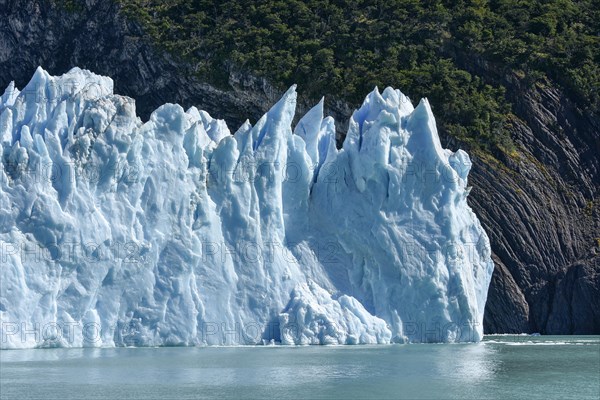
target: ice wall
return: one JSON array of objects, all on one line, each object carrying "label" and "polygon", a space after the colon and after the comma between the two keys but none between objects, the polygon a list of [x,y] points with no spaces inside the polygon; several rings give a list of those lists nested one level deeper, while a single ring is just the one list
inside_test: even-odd
[{"label": "ice wall", "polygon": [[380,93],[376,88],[352,116],[342,150],[336,149],[334,120],[324,117],[322,101],[305,115],[291,133],[297,95],[293,86],[254,126],[246,123],[232,135],[225,123],[193,107],[186,111],[176,104],[162,105],[145,124],[136,116],[134,100],[113,94],[113,80],[76,68],[57,78],[39,68],[22,92],[10,84],[0,101],[0,348],[95,346],[216,345],[279,343],[288,344],[336,344],[477,341],[482,337],[483,312],[492,269],[488,238],[467,203],[470,160],[465,151],[452,152],[441,147],[430,105],[423,99],[416,108],[400,91],[389,88]]}]

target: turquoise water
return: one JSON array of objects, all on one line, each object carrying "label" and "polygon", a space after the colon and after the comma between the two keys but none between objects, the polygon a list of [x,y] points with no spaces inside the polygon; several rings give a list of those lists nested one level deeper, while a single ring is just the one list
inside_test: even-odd
[{"label": "turquoise water", "polygon": [[0,399],[34,398],[43,399],[93,399],[116,398],[133,399],[242,398],[279,399],[329,398],[486,399],[524,398],[531,399],[600,399],[600,336],[487,336],[484,342],[476,344],[428,344],[375,346],[309,347],[165,348],[63,349],[0,351]]}]

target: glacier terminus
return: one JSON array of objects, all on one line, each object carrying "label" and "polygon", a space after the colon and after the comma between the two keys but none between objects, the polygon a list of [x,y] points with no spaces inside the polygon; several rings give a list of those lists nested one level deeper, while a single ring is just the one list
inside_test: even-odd
[{"label": "glacier terminus", "polygon": [[341,150],[336,147],[334,119],[325,116],[322,100],[293,126],[297,98],[295,85],[255,124],[244,123],[233,135],[225,123],[194,107],[186,111],[178,105],[164,104],[145,123],[136,115],[134,99],[113,94],[113,80],[76,68],[55,78],[39,67],[26,87],[20,91],[11,83],[0,99],[0,349],[50,347],[253,345],[258,344],[369,344],[480,341],[483,335],[483,313],[493,268],[488,237],[467,202],[467,179],[471,162],[466,152],[443,149],[429,103],[424,98],[416,107],[397,89],[374,90],[353,114]]}]

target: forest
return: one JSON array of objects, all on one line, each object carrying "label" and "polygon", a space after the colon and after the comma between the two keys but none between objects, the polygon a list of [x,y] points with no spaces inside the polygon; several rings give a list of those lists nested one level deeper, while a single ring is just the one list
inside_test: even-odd
[{"label": "forest", "polygon": [[332,94],[356,106],[374,86],[399,88],[415,101],[422,97],[429,97],[442,134],[458,139],[470,148],[511,153],[514,145],[506,127],[514,117],[504,84],[485,79],[472,64],[479,64],[519,80],[522,85],[556,85],[576,101],[581,111],[597,113],[600,109],[600,5],[598,1],[551,0],[547,1],[500,0],[446,1],[388,0],[384,1],[314,0],[213,1],[207,0],[175,0],[168,2],[153,0],[118,0],[124,12],[139,22],[158,46],[192,64],[199,77],[222,87],[227,88],[229,70],[233,67],[268,79],[280,89],[297,82],[303,94],[315,99]]}]

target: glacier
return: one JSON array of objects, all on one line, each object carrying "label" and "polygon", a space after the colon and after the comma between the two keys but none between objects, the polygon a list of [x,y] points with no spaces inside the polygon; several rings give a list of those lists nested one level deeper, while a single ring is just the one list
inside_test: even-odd
[{"label": "glacier", "polygon": [[472,163],[464,150],[453,152],[441,146],[430,104],[423,98],[415,109],[408,97],[393,88],[375,89],[352,115],[342,149],[336,147],[334,119],[324,116],[323,99],[302,117],[292,130],[297,98],[295,85],[253,126],[247,121],[232,135],[225,122],[193,107],[186,111],[178,105],[166,104],[154,111],[146,123],[136,116],[134,99],[113,94],[113,80],[76,68],[56,78],[39,67],[22,92],[11,83],[0,99],[0,345],[1,349],[49,347],[253,345],[258,344],[377,344],[419,342],[470,342],[482,339],[484,306],[493,268],[488,237],[467,202],[467,177]]}]

